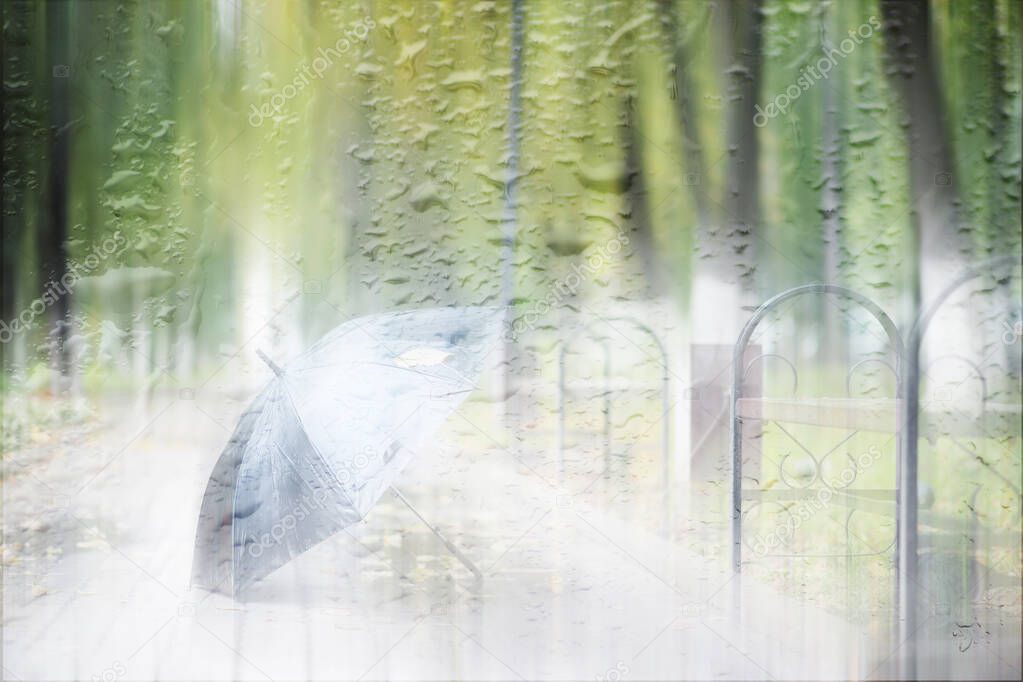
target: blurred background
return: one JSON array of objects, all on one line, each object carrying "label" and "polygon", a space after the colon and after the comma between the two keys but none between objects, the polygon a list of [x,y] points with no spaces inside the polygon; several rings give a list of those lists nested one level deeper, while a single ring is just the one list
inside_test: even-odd
[{"label": "blurred background", "polygon": [[[409,469],[410,487],[484,563],[523,549],[524,532],[544,533],[533,508],[596,509],[626,529],[727,578],[731,548],[729,397],[734,390],[733,346],[758,305],[791,287],[822,281],[851,289],[889,316],[896,337],[865,307],[840,296],[805,295],[768,310],[741,359],[745,396],[804,401],[821,397],[881,400],[899,397],[904,347],[923,311],[936,311],[921,345],[920,430],[921,577],[932,672],[1019,678],[1020,484],[1021,5],[1013,0],[882,1],[500,0],[416,2],[123,1],[15,2],[3,4],[3,197],[2,344],[5,672],[25,676],[259,676],[357,676],[318,661],[308,634],[305,669],[256,659],[263,634],[238,634],[240,614],[221,612],[205,624],[233,646],[224,668],[176,668],[162,661],[202,612],[186,594],[193,528],[203,483],[239,414],[270,375],[256,348],[284,363],[344,320],[375,312],[452,305],[508,305],[508,336],[479,392],[438,440],[439,464]],[[643,663],[609,633],[544,654],[526,644],[503,652],[468,620],[453,620],[502,659],[495,675],[588,677],[628,669],[635,675],[891,676],[894,662],[896,432],[844,409],[782,427],[765,418],[744,431],[746,487],[808,489],[869,451],[881,453],[853,484],[881,494],[885,507],[815,509],[774,551],[747,553],[748,571],[797,606],[764,606],[765,615],[808,607],[869,634],[870,643],[826,669],[807,667],[815,642],[780,660],[741,670],[725,649],[704,668],[678,667],[670,649]],[[398,589],[390,572],[366,561],[417,567],[429,536],[392,534],[407,521],[384,512],[362,539],[370,554],[348,556],[339,544],[311,553],[307,566],[338,566],[341,551],[366,593]],[[109,652],[68,619],[116,632],[128,611],[155,630],[163,615],[139,616],[121,575],[98,553],[121,560],[133,586],[155,579],[176,597],[166,606],[175,626],[133,654]],[[590,603],[547,609],[583,579],[562,536],[551,530],[564,564],[535,566],[556,550],[541,544],[519,576],[542,574],[536,608],[561,633]],[[749,537],[764,539],[800,512],[791,497],[749,511]],[[293,616],[308,626],[322,595],[290,576],[263,598],[300,604]],[[643,601],[593,617],[599,624],[655,622]],[[446,562],[420,582],[427,595],[448,594]],[[483,674],[456,654],[436,675]],[[670,560],[680,585],[705,569]],[[684,602],[702,604],[716,593],[711,579]],[[475,595],[471,612],[487,611],[488,596]],[[42,631],[55,639],[23,650]],[[370,678],[410,672],[377,667]],[[519,622],[504,610],[489,622]],[[947,292],[971,266],[974,277]],[[525,494],[523,478],[545,491]]]}]

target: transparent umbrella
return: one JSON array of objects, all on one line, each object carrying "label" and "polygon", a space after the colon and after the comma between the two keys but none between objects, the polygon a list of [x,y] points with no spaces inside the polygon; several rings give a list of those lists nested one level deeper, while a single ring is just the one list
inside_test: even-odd
[{"label": "transparent umbrella", "polygon": [[[199,517],[193,565],[193,585],[237,593],[326,538],[365,517],[409,461],[413,453],[473,390],[489,353],[495,348],[501,334],[501,308],[459,307],[382,314],[353,319],[335,328],[307,351],[282,368],[259,352],[276,375],[241,417],[208,482]],[[477,577],[478,569],[414,509],[411,509]],[[410,504],[398,490],[392,488],[403,503]]]}]

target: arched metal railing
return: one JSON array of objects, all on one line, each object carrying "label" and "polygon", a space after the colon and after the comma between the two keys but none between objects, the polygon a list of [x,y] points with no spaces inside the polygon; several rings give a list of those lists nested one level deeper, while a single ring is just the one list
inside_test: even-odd
[{"label": "arched metal railing", "polygon": [[[731,400],[732,432],[732,562],[735,573],[741,572],[742,554],[742,419],[738,410],[747,368],[743,367],[742,359],[754,332],[765,316],[783,302],[799,296],[817,294],[834,295],[853,301],[873,315],[885,330],[896,359],[894,367],[881,358],[872,358],[856,363],[846,374],[846,392],[851,395],[852,377],[866,363],[879,363],[891,369],[896,379],[896,501],[895,565],[897,574],[895,616],[899,626],[899,637],[905,649],[903,673],[915,675],[915,648],[912,640],[917,627],[918,537],[919,502],[918,497],[918,457],[920,414],[920,352],[925,334],[937,312],[953,293],[966,283],[985,274],[1004,272],[1006,268],[1018,269],[1021,263],[1018,254],[996,258],[968,267],[949,283],[917,317],[904,346],[898,329],[883,309],[865,296],[844,287],[828,284],[811,284],[794,288],[777,295],[760,306],[742,330],[733,352],[733,388]],[[983,406],[989,396],[987,380],[979,366],[966,358],[951,356],[966,363],[980,381]],[[1006,480],[1014,491],[1019,495],[1019,488]],[[736,580],[736,606],[739,593]],[[851,511],[846,521],[847,532]]]},{"label": "arched metal railing", "polygon": [[[743,328],[733,350],[733,372],[731,402],[731,444],[732,466],[731,496],[732,568],[737,577],[741,573],[743,540],[742,533],[743,511],[743,460],[742,449],[743,441],[742,420],[739,411],[746,371],[742,361],[754,332],[765,317],[783,303],[794,298],[811,295],[823,295],[836,296],[853,302],[871,314],[884,330],[895,358],[896,406],[893,426],[896,433],[896,461],[901,462],[903,456],[900,436],[902,415],[898,407],[903,396],[903,387],[901,374],[904,351],[903,341],[896,325],[880,306],[862,294],[842,286],[824,283],[815,283],[792,288],[773,297],[760,306]],[[903,565],[900,558],[905,536],[897,523],[894,542],[896,548],[894,560],[897,578],[894,604],[900,604]],[[894,495],[896,516],[900,517],[905,487],[904,468],[897,464]],[[733,604],[736,614],[741,613],[741,581],[735,580],[733,584]],[[820,477],[823,463],[813,457],[815,464],[815,479]],[[845,520],[847,543],[853,513],[849,512]],[[897,605],[893,623],[902,624]],[[846,555],[848,576],[850,556],[847,548]]]},{"label": "arched metal railing", "polygon": [[[994,258],[965,268],[944,288],[918,316],[908,336],[903,384],[906,390],[905,427],[903,431],[902,456],[900,463],[901,477],[905,486],[902,513],[898,516],[899,534],[905,540],[900,544],[899,609],[903,616],[902,622],[910,636],[905,639],[910,665],[914,664],[912,635],[917,627],[916,599],[918,558],[918,470],[920,379],[920,352],[925,334],[938,311],[954,292],[968,282],[985,274],[1020,267],[1020,258],[1017,254]],[[907,670],[911,675],[916,670],[910,666]]]},{"label": "arched metal railing", "polygon": [[[742,360],[753,334],[765,316],[784,302],[797,297],[808,295],[833,295],[853,301],[872,315],[879,323],[886,333],[896,359],[896,399],[902,398],[903,392],[898,370],[903,358],[903,345],[901,337],[895,324],[879,305],[856,291],[836,285],[821,283],[798,286],[774,296],[759,307],[744,327],[733,349],[733,376],[731,402],[731,437],[732,471],[731,493],[732,507],[732,566],[735,573],[741,573],[742,551],[742,420],[738,413],[738,405],[741,398],[746,369]],[[901,490],[901,479],[897,473],[896,489]],[[898,452],[901,446],[897,439],[896,446]],[[898,422],[895,431],[900,431]],[[896,505],[900,503],[897,494]],[[896,544],[900,541],[897,535]]]}]

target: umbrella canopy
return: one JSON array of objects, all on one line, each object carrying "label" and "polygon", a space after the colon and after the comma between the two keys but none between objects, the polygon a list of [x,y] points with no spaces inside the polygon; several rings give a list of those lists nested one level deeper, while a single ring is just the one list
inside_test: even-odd
[{"label": "umbrella canopy", "polygon": [[193,565],[193,584],[211,589],[224,589],[237,593],[331,535],[364,518],[408,462],[415,450],[471,393],[487,357],[500,338],[502,315],[500,308],[463,307],[380,314],[351,320],[339,326],[282,369],[264,356],[276,375],[241,417],[208,482],[199,517]]}]

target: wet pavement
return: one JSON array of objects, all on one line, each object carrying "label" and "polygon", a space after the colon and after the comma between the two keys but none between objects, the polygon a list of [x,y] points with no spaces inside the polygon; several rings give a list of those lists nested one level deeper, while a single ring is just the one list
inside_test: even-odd
[{"label": "wet pavement", "polygon": [[[467,403],[424,452],[420,452],[398,480],[400,490],[480,566],[485,577],[477,581],[393,495],[386,494],[364,522],[320,544],[253,587],[241,600],[192,588],[188,585],[197,510],[207,476],[243,403],[166,393],[133,419],[103,422],[102,412],[94,428],[38,435],[33,445],[7,458],[4,485],[4,670],[8,679],[653,679],[883,678],[893,676],[900,650],[882,613],[875,623],[853,625],[834,613],[780,594],[746,575],[740,585],[720,558],[726,529],[693,523],[683,494],[670,499],[670,514],[663,514],[663,487],[655,475],[629,480],[571,452],[560,475],[551,452],[532,451],[497,428],[493,405]],[[962,648],[963,633],[937,632],[921,674],[1014,678],[1019,669],[1018,616]],[[635,457],[658,457],[657,443]]]}]

